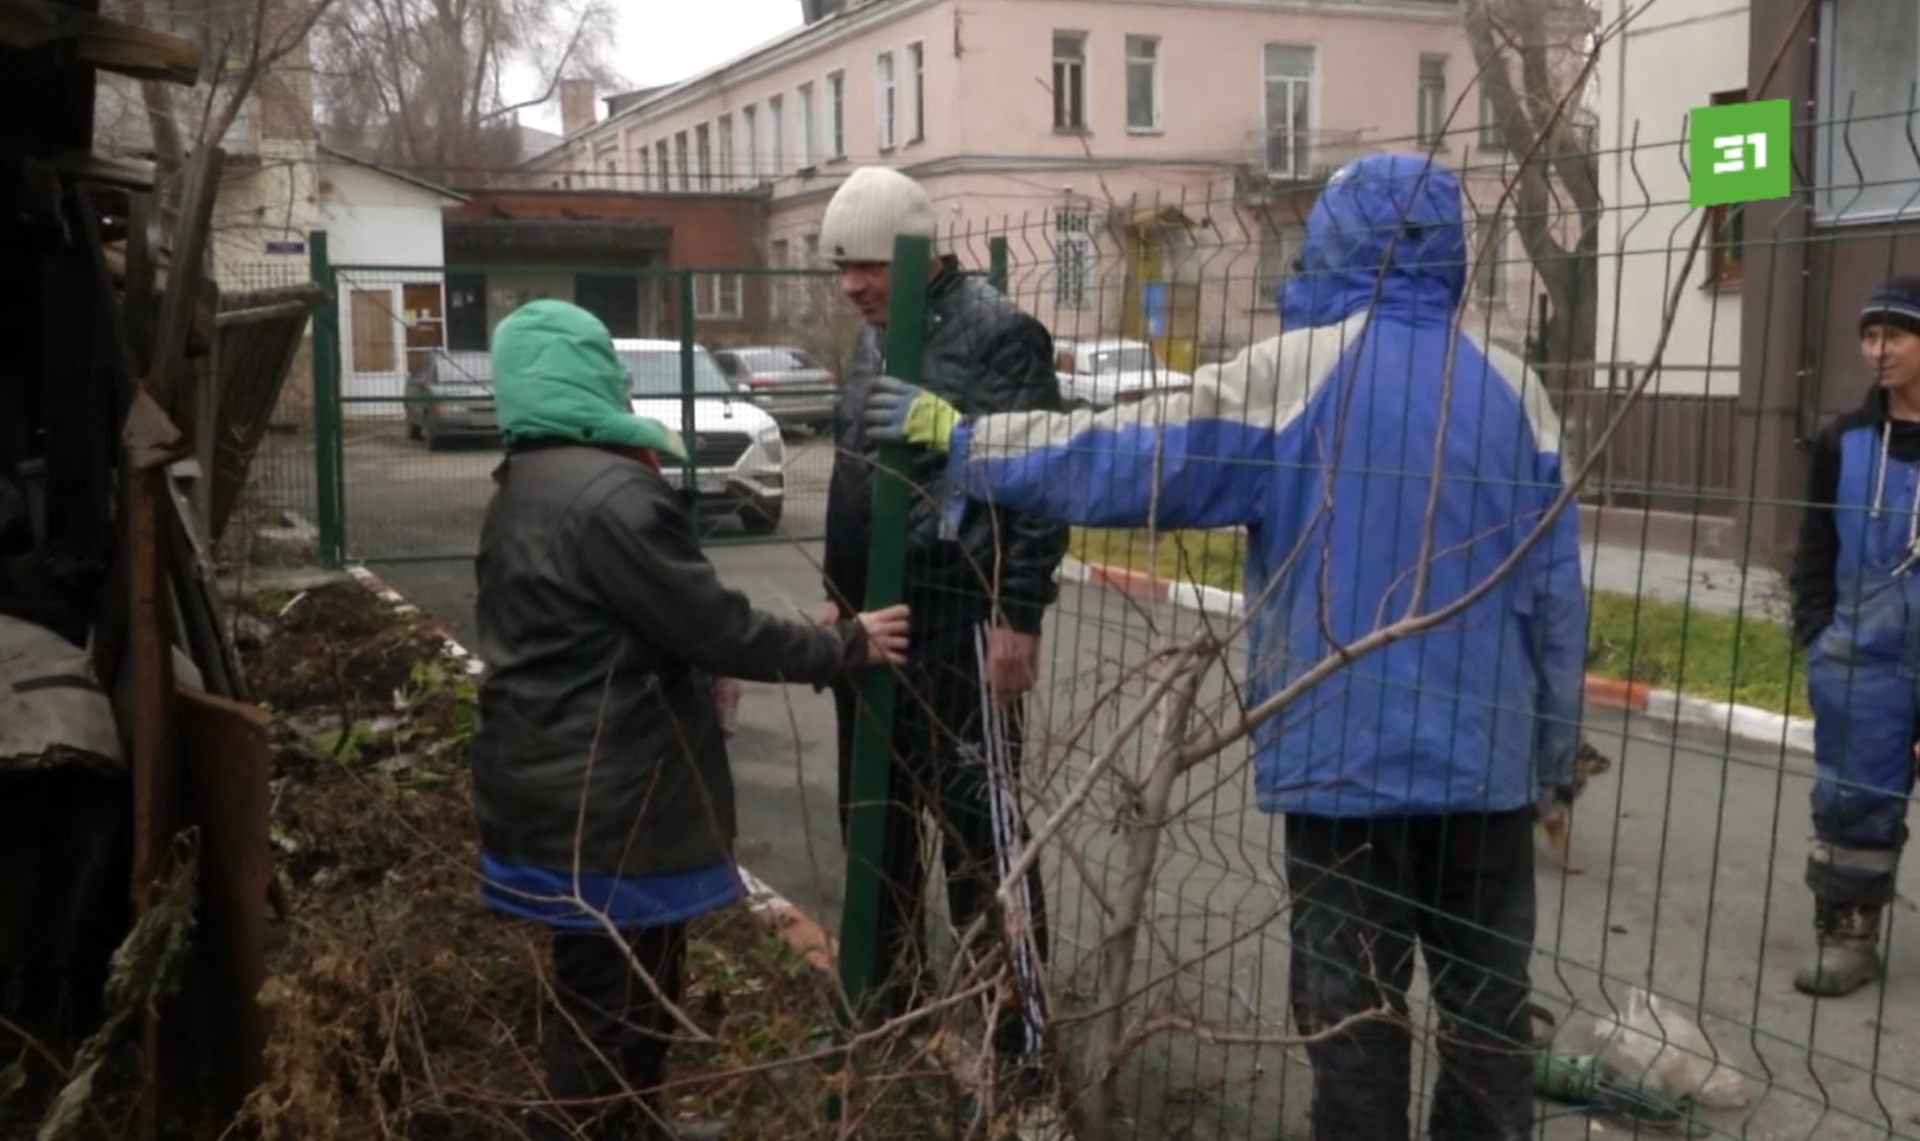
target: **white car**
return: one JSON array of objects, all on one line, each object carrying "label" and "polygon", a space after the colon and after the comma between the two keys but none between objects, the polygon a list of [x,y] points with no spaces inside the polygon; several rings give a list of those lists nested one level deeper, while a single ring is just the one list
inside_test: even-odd
[{"label": "white car", "polygon": [[[616,339],[613,347],[631,375],[632,412],[658,421],[683,434],[693,452],[698,509],[703,518],[718,514],[735,514],[748,532],[765,534],[778,529],[784,500],[785,449],[778,423],[765,411],[742,399],[729,383],[709,351],[696,345],[692,359],[693,433],[687,434],[685,420],[687,405],[680,343],[668,340]],[[668,477],[679,483],[682,473],[667,471]]]},{"label": "white car", "polygon": [[1069,407],[1103,407],[1191,389],[1192,376],[1172,371],[1159,361],[1152,347],[1144,342],[1119,338],[1056,340],[1056,365],[1063,402]]}]

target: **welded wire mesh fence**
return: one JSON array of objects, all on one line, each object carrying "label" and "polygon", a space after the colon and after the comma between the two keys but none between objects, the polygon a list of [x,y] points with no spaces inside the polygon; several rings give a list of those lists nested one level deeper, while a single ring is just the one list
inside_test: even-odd
[{"label": "welded wire mesh fence", "polygon": [[[1034,503],[1075,506],[1057,600],[1045,609],[1040,685],[1029,705],[1019,795],[1038,842],[1051,947],[1045,978],[1056,1063],[1082,1112],[1107,1077],[1111,1135],[1253,1137],[1301,1127],[1314,1085],[1298,1008],[1315,952],[1296,945],[1296,902],[1311,886],[1354,881],[1356,848],[1331,838],[1333,870],[1261,808],[1299,802],[1278,766],[1292,747],[1332,761],[1484,777],[1472,725],[1530,716],[1535,664],[1522,641],[1473,657],[1457,639],[1581,603],[1502,584],[1440,631],[1408,631],[1398,674],[1362,657],[1252,732],[1248,712],[1338,649],[1320,625],[1371,638],[1400,617],[1407,595],[1354,602],[1381,566],[1468,587],[1501,560],[1459,554],[1538,522],[1481,512],[1543,489],[1539,476],[1449,470],[1428,510],[1437,391],[1449,383],[1461,462],[1514,452],[1521,437],[1586,479],[1578,494],[1586,753],[1572,791],[1571,875],[1541,846],[1532,937],[1508,920],[1436,927],[1435,907],[1468,909],[1540,844],[1530,821],[1449,901],[1413,873],[1494,852],[1489,813],[1526,803],[1437,794],[1399,817],[1450,807],[1469,856],[1383,825],[1366,842],[1416,865],[1360,910],[1319,900],[1321,943],[1369,948],[1365,984],[1385,1057],[1404,1028],[1419,1114],[1445,1052],[1476,1018],[1512,1038],[1530,1028],[1510,1007],[1488,1013],[1481,976],[1452,1020],[1434,1014],[1435,979],[1389,937],[1394,922],[1488,960],[1531,942],[1530,997],[1558,1019],[1558,1053],[1596,1050],[1595,1023],[1630,1016],[1632,987],[1647,987],[1699,1024],[1744,1086],[1740,1107],[1699,1109],[1698,1123],[1717,1136],[1853,1138],[1911,1134],[1920,1095],[1907,1064],[1917,1044],[1896,1013],[1913,997],[1903,903],[1885,913],[1885,982],[1847,998],[1814,1002],[1792,980],[1816,946],[1815,903],[1804,883],[1813,767],[1803,651],[1788,624],[1787,566],[1805,493],[1805,447],[1827,418],[1860,402],[1873,372],[1858,359],[1859,310],[1873,286],[1907,263],[1895,229],[1831,237],[1798,200],[1698,211],[1688,207],[1684,138],[1610,123],[1597,150],[1562,157],[1605,201],[1549,178],[1527,195],[1520,157],[1458,161],[1461,247],[1433,247],[1435,220],[1368,213],[1342,242],[1309,249],[1309,214],[1338,163],[1314,164],[1311,138],[1279,168],[1194,181],[1190,190],[1114,168],[1073,193],[1000,188],[1034,208],[955,227],[936,247],[981,277],[1005,243],[1005,294],[1052,333],[1052,379],[1071,420],[1025,436]],[[468,553],[495,451],[431,453],[407,413],[462,400],[405,391],[416,354],[481,352],[490,325],[526,296],[567,296],[673,357],[667,420],[701,405],[681,398],[709,355],[733,408],[763,411],[784,438],[779,537],[809,541],[825,531],[827,471],[858,440],[819,438],[805,387],[761,392],[769,360],[816,365],[847,393],[860,321],[828,268],[814,263],[626,275],[616,287],[587,271],[444,270],[442,340],[416,349],[415,271],[338,267],[347,550],[363,558]],[[969,671],[993,670],[967,575],[925,586],[921,618]],[[1430,334],[1431,304],[1377,257],[1334,282],[1327,250],[1413,242],[1469,349]],[[1302,309],[1285,329],[1341,328],[1341,304],[1419,319],[1401,344],[1363,343],[1359,328],[1274,345],[1289,289]],[[1541,1136],[1571,1135],[1604,1092],[1561,1084],[1529,1111]],[[993,482],[938,478],[932,462],[912,526],[936,537],[946,498]],[[970,558],[1003,605],[1009,534],[998,520]],[[1371,386],[1362,419],[1298,425],[1364,374]],[[1383,688],[1382,724],[1325,722],[1356,684]],[[974,360],[989,345],[978,300],[956,308],[955,360]],[[997,719],[993,709],[936,713],[936,682],[920,679],[929,733]],[[821,555],[804,543],[780,588],[803,603],[817,586]],[[1833,156],[1867,136],[1865,122],[1803,128]],[[974,438],[973,463],[1004,459],[1008,436]],[[1122,427],[1126,416],[1173,418],[1184,436]],[[1500,397],[1529,374],[1544,399]],[[1302,496],[1346,480],[1360,499]],[[1508,680],[1477,704],[1461,696],[1489,678]],[[1414,742],[1392,758],[1379,752],[1395,731]],[[1325,154],[1355,157],[1354,140],[1327,140]],[[1027,561],[1044,560],[1045,535],[1031,531]],[[1460,534],[1429,533],[1459,514]]]},{"label": "welded wire mesh fence", "polygon": [[[1476,1018],[1522,1053],[1522,1098],[1535,1087],[1528,1018],[1488,1005],[1499,986],[1459,960],[1501,963],[1503,939],[1533,944],[1530,998],[1557,1017],[1556,1052],[1605,1054],[1627,1069],[1659,1052],[1595,1041],[1595,1025],[1616,1018],[1680,1042],[1656,1070],[1697,1046],[1673,1012],[1703,1027],[1723,1065],[1694,1118],[1715,1136],[1860,1137],[1915,1134],[1920,1091],[1901,1062],[1916,1046],[1895,1013],[1910,999],[1912,950],[1899,939],[1906,904],[1887,907],[1880,989],[1815,1002],[1793,980],[1816,949],[1815,899],[1805,884],[1813,765],[1802,652],[1789,626],[1786,575],[1805,479],[1804,445],[1831,413],[1858,405],[1874,374],[1858,357],[1859,313],[1869,290],[1903,264],[1895,233],[1830,242],[1806,233],[1791,202],[1701,211],[1687,207],[1684,139],[1647,139],[1584,157],[1589,180],[1627,192],[1583,215],[1573,195],[1547,195],[1544,214],[1516,208],[1514,163],[1459,166],[1464,248],[1450,259],[1430,244],[1435,220],[1374,211],[1310,248],[1307,215],[1324,182],[1226,181],[1186,195],[1064,195],[1030,213],[951,235],[942,247],[969,268],[988,264],[990,238],[1009,243],[1008,295],[1053,332],[1060,396],[1073,417],[972,435],[966,489],[1074,518],[1060,599],[1050,612],[1021,788],[1033,826],[1043,827],[1053,1015],[1077,1095],[1086,1099],[1108,1061],[1126,1076],[1112,1092],[1117,1135],[1265,1136],[1302,1125],[1312,1086],[1300,1005],[1323,1021],[1373,1011],[1391,1027],[1358,1030],[1376,1063],[1410,1038],[1418,1115],[1448,1053],[1479,1099],[1506,1096],[1471,1062]],[[1374,780],[1494,781],[1476,719],[1531,715],[1537,662],[1518,649],[1476,658],[1471,634],[1422,631],[1402,658],[1345,663],[1245,742],[1254,707],[1328,657],[1400,620],[1409,585],[1366,596],[1380,561],[1411,577],[1455,577],[1511,520],[1486,514],[1488,488],[1512,480],[1473,465],[1510,446],[1521,418],[1487,394],[1520,378],[1523,359],[1555,417],[1527,421],[1568,480],[1590,464],[1579,499],[1586,705],[1573,795],[1571,875],[1529,824],[1517,839],[1477,813],[1524,804],[1350,787]],[[1452,263],[1429,271],[1456,294],[1470,351],[1412,331],[1281,340],[1275,298],[1297,290],[1289,333],[1372,308],[1385,331],[1420,315],[1403,263],[1409,254]],[[1418,839],[1400,818],[1319,851],[1258,808],[1295,805],[1296,816],[1368,814],[1368,794],[1416,817],[1451,807],[1454,840]],[[1529,1112],[1544,1136],[1571,1135],[1603,1093],[1562,1083]],[[1537,932],[1488,902],[1538,842]],[[1408,514],[1432,486],[1433,405],[1448,382],[1455,422],[1435,506]],[[1171,659],[1217,653],[1185,716],[1165,703]],[[1536,635],[1548,609],[1581,604],[1528,585],[1493,589]],[[1328,721],[1365,685],[1381,687],[1384,723]],[[1362,1067],[1322,1078],[1391,1103],[1391,1088]],[[1806,288],[1789,329],[1741,330],[1779,312],[1781,291]],[[1417,932],[1442,955],[1417,970],[1393,928]],[[1510,622],[1498,606],[1449,619],[1471,631]],[[1449,862],[1473,868],[1458,893],[1426,873]],[[1318,900],[1305,949],[1296,913],[1302,895]],[[1484,705],[1461,699],[1494,674],[1506,679]],[[1633,1014],[1635,986],[1659,995],[1658,1015]],[[1303,778],[1286,760],[1308,755],[1334,767]],[[1910,776],[1876,778],[1903,807]],[[1313,887],[1322,879],[1352,889],[1341,906]],[[1322,957],[1365,947],[1363,971]],[[1363,993],[1326,1006],[1330,978]],[[1502,380],[1471,372],[1484,351]],[[1238,599],[1249,572],[1265,599]],[[1883,715],[1911,725],[1902,696]],[[1317,420],[1319,403],[1359,399]],[[1347,810],[1322,785],[1359,796]],[[1354,1061],[1320,1051],[1323,1070]]]}]

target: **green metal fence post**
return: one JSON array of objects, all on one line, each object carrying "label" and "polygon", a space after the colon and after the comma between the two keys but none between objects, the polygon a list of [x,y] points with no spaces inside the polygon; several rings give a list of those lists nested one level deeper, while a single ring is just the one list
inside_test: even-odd
[{"label": "green metal fence post", "polygon": [[679,312],[677,325],[680,357],[681,417],[681,435],[688,455],[683,466],[683,485],[697,534],[700,520],[698,515],[697,432],[695,404],[695,319],[696,301],[695,278],[692,270],[680,270],[677,276]]},{"label": "green metal fence post", "polygon": [[993,288],[1004,295],[1008,295],[1009,285],[1009,248],[1008,239],[1003,235],[989,238],[989,262],[988,279]]},{"label": "green metal fence post", "polygon": [[324,567],[337,568],[344,560],[344,505],[340,375],[340,333],[337,278],[329,256],[328,233],[314,230],[309,236],[310,271],[312,279],[326,295],[314,313],[312,327],[312,397],[313,401],[317,527],[320,559]]},{"label": "green metal fence post", "polygon": [[[839,950],[839,976],[848,1001],[849,1026],[856,1026],[867,996],[879,984],[878,921],[886,855],[885,808],[891,794],[892,738],[897,679],[891,670],[877,669],[864,672],[860,681],[848,830],[848,857]],[[865,608],[870,611],[898,604],[905,598],[905,536],[911,489],[908,476],[913,450],[904,444],[880,447],[871,516],[871,539]],[[896,238],[893,263],[896,273],[889,305],[885,367],[888,374],[911,383],[920,380],[925,339],[926,301],[921,272],[901,273],[929,264],[932,245],[926,238]],[[838,1119],[840,1108],[837,1096],[829,1104],[829,1118]]]}]

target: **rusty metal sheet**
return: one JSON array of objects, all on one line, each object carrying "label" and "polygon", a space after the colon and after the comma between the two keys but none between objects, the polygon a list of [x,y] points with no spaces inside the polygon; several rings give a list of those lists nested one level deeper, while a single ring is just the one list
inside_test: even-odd
[{"label": "rusty metal sheet", "polygon": [[185,781],[187,823],[198,828],[201,841],[199,935],[197,942],[206,969],[199,975],[214,992],[206,996],[211,1070],[220,1076],[219,1120],[228,1120],[263,1077],[267,1024],[257,998],[265,979],[268,926],[266,909],[273,864],[268,832],[271,718],[260,708],[184,687],[177,687],[178,739]]}]

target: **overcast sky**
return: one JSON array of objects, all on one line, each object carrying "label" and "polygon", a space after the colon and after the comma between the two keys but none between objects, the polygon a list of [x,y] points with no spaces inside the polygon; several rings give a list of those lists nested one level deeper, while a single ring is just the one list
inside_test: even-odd
[{"label": "overcast sky", "polygon": [[[612,58],[616,69],[636,87],[674,82],[740,54],[801,24],[801,0],[711,0],[679,6],[659,0],[622,0],[620,39]],[[520,112],[522,123],[553,131],[559,131],[558,101]]]}]

